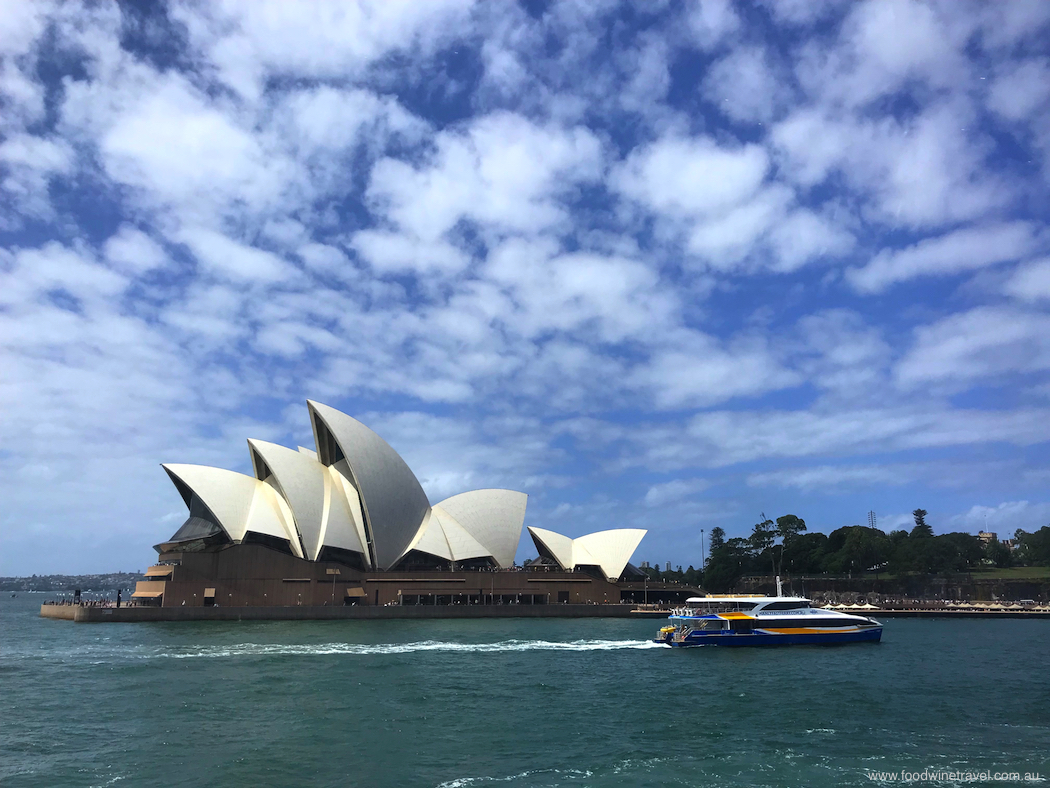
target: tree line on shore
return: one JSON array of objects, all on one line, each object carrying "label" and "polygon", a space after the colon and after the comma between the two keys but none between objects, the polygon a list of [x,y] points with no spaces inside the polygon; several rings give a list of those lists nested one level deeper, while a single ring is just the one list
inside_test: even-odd
[{"label": "tree line on shore", "polygon": [[135,583],[144,579],[144,575],[136,572],[115,572],[111,573],[82,575],[35,575],[24,577],[0,577],[0,592],[23,592],[72,591],[77,588],[87,591],[111,591],[118,588],[133,588]]},{"label": "tree line on shore", "polygon": [[764,517],[754,525],[750,536],[727,539],[723,528],[712,528],[709,556],[703,569],[687,568],[664,573],[657,569],[643,569],[652,579],[669,580],[702,587],[711,592],[731,591],[741,577],[752,575],[822,575],[858,577],[886,573],[898,576],[909,574],[928,575],[968,571],[981,568],[1019,566],[1050,566],[1050,525],[1031,533],[1017,529],[1014,550],[995,539],[986,543],[974,535],[960,532],[935,535],[926,520],[927,511],[918,508],[913,512],[914,526],[911,530],[894,530],[887,533],[877,528],[855,525],[841,527],[828,534],[807,531],[805,521],[790,513],[774,520]]}]

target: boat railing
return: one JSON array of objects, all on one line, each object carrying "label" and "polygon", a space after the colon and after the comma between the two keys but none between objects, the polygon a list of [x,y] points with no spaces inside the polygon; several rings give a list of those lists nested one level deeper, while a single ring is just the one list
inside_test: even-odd
[{"label": "boat railing", "polygon": [[683,606],[672,609],[671,616],[691,616],[706,615],[714,613],[746,612],[750,612],[755,608],[754,604],[725,602],[721,602],[716,604],[705,604],[689,606]]}]

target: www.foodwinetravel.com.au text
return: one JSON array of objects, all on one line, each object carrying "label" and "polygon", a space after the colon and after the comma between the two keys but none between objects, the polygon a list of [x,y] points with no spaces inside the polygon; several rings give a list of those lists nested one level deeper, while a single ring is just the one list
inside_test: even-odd
[{"label": "www.foodwinetravel.com.au text", "polygon": [[926,782],[935,783],[939,782],[952,783],[1017,782],[1045,782],[1046,778],[1041,772],[1003,770],[1005,771],[981,770],[939,770],[925,769],[921,771],[865,771],[869,781],[885,783],[919,783]]}]

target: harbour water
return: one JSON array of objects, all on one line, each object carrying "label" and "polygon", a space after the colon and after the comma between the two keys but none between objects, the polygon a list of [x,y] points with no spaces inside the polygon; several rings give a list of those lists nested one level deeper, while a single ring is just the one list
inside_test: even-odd
[{"label": "harbour water", "polygon": [[769,649],[667,649],[648,642],[660,622],[617,619],[184,623],[90,625],[40,619],[38,594],[0,599],[0,784],[6,788],[127,785],[200,786],[694,786],[829,786],[891,784],[868,776],[875,772],[1016,772],[1050,776],[1050,620],[888,620],[881,645]]}]

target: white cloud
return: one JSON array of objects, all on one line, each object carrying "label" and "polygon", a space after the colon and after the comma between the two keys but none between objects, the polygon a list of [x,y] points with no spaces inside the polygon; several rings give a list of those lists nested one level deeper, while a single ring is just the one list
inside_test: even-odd
[{"label": "white cloud", "polygon": [[478,119],[463,131],[441,132],[435,139],[435,156],[420,168],[395,159],[384,159],[375,164],[367,195],[374,212],[410,236],[411,241],[434,242],[450,231],[461,219],[471,220],[497,232],[537,232],[567,223],[568,215],[560,200],[580,184],[596,179],[600,173],[602,154],[600,141],[584,128],[541,127],[516,114],[499,113]]},{"label": "white cloud", "polygon": [[917,328],[915,345],[899,363],[896,370],[897,379],[906,387],[914,387],[933,382],[964,382],[1013,373],[1023,373],[1050,369],[1050,316],[992,307],[979,307],[964,313],[952,315],[931,325]]},{"label": "white cloud", "polygon": [[627,440],[632,451],[610,465],[617,467],[645,467],[651,470],[669,471],[691,467],[719,467],[761,459],[822,456],[836,457],[938,447],[967,446],[988,443],[1002,443],[1018,446],[1031,446],[1050,440],[1050,413],[1040,410],[919,409],[910,407],[874,407],[863,409],[787,411],[711,411],[672,425],[645,425],[625,433],[604,422],[587,429],[586,436],[600,445],[616,436]]},{"label": "white cloud", "polygon": [[750,200],[737,205],[723,214],[697,223],[688,236],[688,249],[708,261],[714,268],[725,270],[732,269],[752,251],[758,239],[783,218],[793,198],[791,191],[785,187],[778,185],[764,189]]},{"label": "white cloud", "polygon": [[36,78],[35,69],[37,63],[36,52],[42,33],[46,30],[49,15],[55,10],[53,4],[44,1],[32,3],[6,3],[0,6],[0,95],[4,103],[4,111],[0,115],[0,130],[7,132],[14,130],[21,131],[26,125],[40,119],[44,112],[44,88]]},{"label": "white cloud", "polygon": [[817,258],[836,258],[852,250],[856,241],[850,230],[828,217],[803,207],[791,211],[773,226],[769,235],[770,245],[778,261],[774,268],[779,271],[790,272]]},{"label": "white cloud", "polygon": [[851,148],[855,130],[847,128],[845,123],[835,123],[819,109],[811,107],[796,110],[773,127],[770,137],[788,177],[794,182],[806,186],[811,186],[822,182],[835,167],[845,160]]},{"label": "white cloud", "polygon": [[674,296],[659,285],[657,273],[637,260],[588,253],[558,254],[556,245],[546,242],[530,244],[522,241],[509,241],[492,252],[483,273],[509,297],[514,307],[501,316],[501,321],[525,337],[536,338],[550,331],[582,331],[603,342],[613,343],[644,336],[674,325],[678,304]]},{"label": "white cloud", "polygon": [[924,276],[949,275],[1024,258],[1037,246],[1036,227],[1025,221],[964,228],[935,238],[928,238],[902,250],[883,250],[862,268],[847,271],[847,280],[860,292],[879,292],[896,283]]},{"label": "white cloud", "polygon": [[275,254],[234,240],[220,233],[200,227],[185,229],[177,237],[190,248],[206,272],[224,279],[242,283],[258,282],[273,283],[288,279],[295,274],[295,269]]},{"label": "white cloud", "polygon": [[765,50],[759,46],[735,47],[730,53],[712,65],[704,78],[704,91],[709,100],[728,117],[738,122],[769,122],[779,109],[787,105],[791,98],[791,88],[776,77],[768,61]]},{"label": "white cloud", "polygon": [[1045,106],[1050,100],[1050,65],[1046,59],[1032,59],[1016,64],[1012,64],[1006,72],[996,78],[989,88],[988,106],[1008,120],[1019,121],[1027,119],[1037,110]]},{"label": "white cloud", "polygon": [[647,491],[644,497],[644,502],[647,507],[660,507],[686,499],[710,487],[710,482],[704,479],[679,479],[668,482],[652,485]]},{"label": "white cloud", "polygon": [[650,360],[636,369],[631,376],[632,382],[643,390],[648,390],[656,404],[663,408],[681,408],[713,405],[735,397],[755,395],[798,385],[802,380],[794,371],[784,368],[760,337],[742,337],[725,344],[712,337],[695,332],[681,331],[666,338],[667,347],[656,349]]},{"label": "white cloud", "polygon": [[706,215],[732,208],[754,194],[764,179],[769,165],[764,149],[757,145],[721,146],[709,138],[688,139],[665,137],[644,148],[635,149],[615,175],[612,181],[621,192],[655,211],[682,217]]},{"label": "white cloud", "polygon": [[687,18],[690,30],[698,47],[705,50],[714,49],[738,32],[742,24],[740,19],[729,0],[694,0]]},{"label": "white cloud", "polygon": [[822,465],[751,474],[747,478],[747,484],[754,487],[762,487],[771,486],[785,488],[796,488],[800,490],[841,491],[837,488],[852,486],[866,487],[873,484],[884,485],[903,485],[915,480],[915,469],[909,466],[891,465],[874,465],[842,466]]},{"label": "white cloud", "polygon": [[361,257],[369,263],[378,274],[405,272],[454,274],[464,269],[470,261],[468,255],[451,244],[438,240],[423,241],[413,237],[388,231],[366,230],[355,234],[352,244]]},{"label": "white cloud", "polygon": [[347,5],[311,0],[291,6],[279,0],[254,0],[247,2],[226,1],[204,8],[181,2],[174,8],[175,17],[187,24],[192,39],[215,65],[225,82],[250,98],[260,95],[265,77],[270,74],[339,78],[359,75],[368,66],[392,52],[419,48],[425,54],[461,33],[471,3],[460,0],[436,0],[424,3],[378,0]]},{"label": "white cloud", "polygon": [[982,8],[978,17],[981,27],[982,43],[987,50],[1010,48],[1028,41],[1038,41],[1050,24],[1050,8],[1039,0],[1028,0],[1021,2],[995,4]]},{"label": "white cloud", "polygon": [[975,505],[966,512],[951,517],[949,521],[953,527],[967,531],[987,530],[998,533],[1001,539],[1012,538],[1017,528],[1032,532],[1050,523],[1050,503],[1022,501],[1002,502],[995,506]]},{"label": "white cloud", "polygon": [[58,176],[71,174],[74,168],[73,153],[69,145],[62,140],[49,139],[22,133],[14,133],[0,144],[0,193],[6,196],[15,209],[9,217],[0,217],[0,229],[14,229],[17,225],[16,215],[38,219],[49,219],[53,214],[49,190],[52,180]]},{"label": "white cloud", "polygon": [[264,146],[261,139],[228,107],[218,107],[179,75],[162,76],[138,66],[128,67],[126,74],[109,82],[75,83],[68,88],[63,111],[65,122],[80,132],[96,136],[106,172],[114,180],[138,190],[148,205],[160,209],[174,209],[178,217],[201,224],[246,207],[257,211],[277,204],[292,174],[287,160]]},{"label": "white cloud", "polygon": [[885,399],[885,386],[892,350],[878,328],[867,324],[860,314],[848,310],[834,309],[815,313],[802,318],[797,325],[802,344],[796,366],[808,380],[826,391],[832,392],[853,404]]},{"label": "white cloud", "polygon": [[837,12],[840,7],[844,5],[845,0],[824,0],[820,2],[814,2],[810,0],[766,0],[763,4],[768,11],[782,24],[793,26],[808,26]]},{"label": "white cloud", "polygon": [[118,232],[110,237],[104,244],[104,254],[110,264],[122,271],[131,275],[140,274],[166,265],[168,261],[167,255],[161,246],[147,234],[129,225],[123,225]]},{"label": "white cloud", "polygon": [[410,113],[393,98],[361,89],[345,90],[323,85],[314,88],[296,91],[286,95],[273,108],[274,122],[291,150],[311,168],[311,181],[346,177],[337,164],[342,157],[351,156],[358,146],[363,146],[374,154],[380,152],[391,137],[400,136],[407,140],[418,141],[429,131],[428,123]]},{"label": "white cloud", "polygon": [[625,71],[630,75],[629,81],[619,97],[624,109],[637,111],[643,114],[661,114],[662,103],[670,86],[670,54],[667,42],[657,35],[645,40],[638,49],[625,54],[623,58]]},{"label": "white cloud", "polygon": [[794,182],[807,187],[822,183],[837,172],[857,191],[867,198],[864,211],[869,219],[883,224],[930,227],[968,220],[1006,208],[1016,197],[1015,191],[983,163],[991,141],[969,128],[978,122],[971,107],[964,102],[928,105],[920,114],[903,122],[887,117],[875,121],[815,108],[800,109],[774,127],[771,137],[786,176]]},{"label": "white cloud", "polygon": [[1050,300],[1050,258],[1044,258],[1025,265],[1018,268],[1002,287],[1005,293],[1016,298],[1027,301]]},{"label": "white cloud", "polygon": [[799,70],[800,79],[810,91],[836,103],[854,106],[866,104],[898,89],[911,80],[920,81],[933,88],[946,88],[968,75],[968,64],[961,51],[969,30],[945,19],[942,9],[912,0],[890,3],[870,1],[851,5],[837,45],[829,51],[818,50],[815,44]]},{"label": "white cloud", "polygon": [[683,235],[686,250],[714,270],[724,271],[770,269],[784,272],[793,271],[822,256],[835,256],[850,250],[855,242],[851,232],[817,212],[798,206],[794,190],[780,183],[764,184],[770,166],[765,150],[758,145],[723,146],[706,137],[686,139],[669,135],[635,151],[613,173],[611,181],[620,193],[632,199],[654,215],[661,237]]},{"label": "white cloud", "polygon": [[101,265],[86,252],[69,248],[52,241],[40,248],[17,250],[13,255],[11,269],[0,274],[0,304],[11,307],[23,308],[46,297],[49,292],[61,291],[91,307],[101,301],[119,295],[127,285],[126,278]]},{"label": "white cloud", "polygon": [[358,279],[358,272],[345,253],[340,249],[334,246],[320,243],[305,243],[295,251],[307,268],[329,282],[333,278],[338,281],[354,281]]}]

